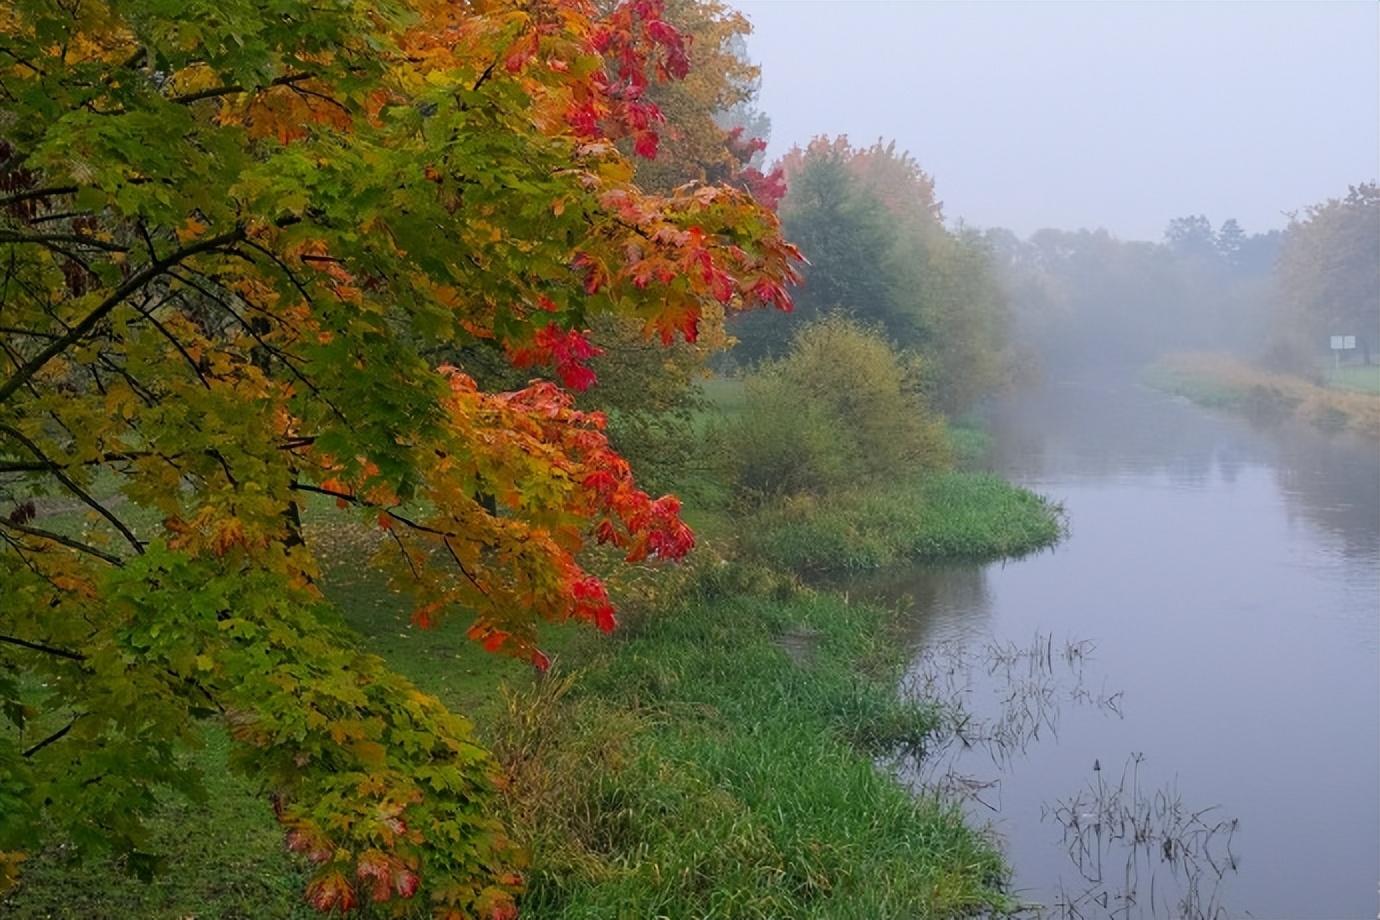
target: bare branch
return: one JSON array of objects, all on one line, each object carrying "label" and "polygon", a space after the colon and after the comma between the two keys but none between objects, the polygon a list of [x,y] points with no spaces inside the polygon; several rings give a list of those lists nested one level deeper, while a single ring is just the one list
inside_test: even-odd
[{"label": "bare branch", "polygon": [[0,642],[6,643],[74,661],[85,661],[85,656],[76,652],[61,648],[6,635],[0,635]]}]

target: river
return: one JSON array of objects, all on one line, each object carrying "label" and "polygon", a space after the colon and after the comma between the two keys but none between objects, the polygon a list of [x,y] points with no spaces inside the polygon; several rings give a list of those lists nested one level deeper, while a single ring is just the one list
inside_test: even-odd
[{"label": "river", "polygon": [[948,695],[973,713],[960,742],[930,756],[921,779],[965,791],[971,816],[990,825],[1013,865],[1016,895],[1047,906],[1047,916],[1142,917],[1371,918],[1377,916],[1380,840],[1380,448],[1296,423],[1265,425],[1203,409],[1129,381],[1054,381],[1009,399],[990,412],[992,469],[1065,505],[1071,535],[1055,549],[1016,562],[894,570],[852,585],[853,590],[908,605],[916,651],[906,683],[918,693]]}]

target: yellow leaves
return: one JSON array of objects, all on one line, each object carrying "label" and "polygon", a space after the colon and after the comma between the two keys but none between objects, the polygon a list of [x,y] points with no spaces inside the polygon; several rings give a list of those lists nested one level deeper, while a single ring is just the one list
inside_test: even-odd
[{"label": "yellow leaves", "polygon": [[16,884],[19,877],[21,865],[28,857],[25,853],[18,851],[0,851],[0,893],[4,893]]},{"label": "yellow leaves", "polygon": [[110,384],[104,398],[105,410],[109,416],[121,419],[127,422],[136,418],[142,408],[142,403],[129,385],[122,380]]},{"label": "yellow leaves", "polygon": [[188,95],[218,87],[223,82],[219,75],[210,67],[203,64],[195,64],[178,70],[168,78],[167,95],[174,97]]},{"label": "yellow leaves", "polygon": [[379,769],[387,765],[387,749],[376,741],[360,740],[350,745],[350,750],[363,766],[373,769]]}]

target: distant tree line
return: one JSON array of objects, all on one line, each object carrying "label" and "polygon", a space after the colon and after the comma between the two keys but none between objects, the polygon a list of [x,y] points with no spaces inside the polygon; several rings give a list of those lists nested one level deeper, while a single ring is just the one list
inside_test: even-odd
[{"label": "distant tree line", "polygon": [[1370,362],[1380,334],[1380,193],[1374,183],[1353,187],[1345,198],[1331,199],[1293,216],[1287,229],[1250,234],[1233,218],[1215,226],[1206,215],[1190,215],[1170,221],[1160,242],[1123,241],[1105,230],[1040,230],[1023,240],[1007,229],[992,228],[983,234],[1012,311],[1014,336],[1027,363],[1045,367],[1140,364],[1168,351],[1211,350],[1230,352],[1280,370],[1313,374],[1327,351],[1329,335],[1356,335],[1358,359]]}]

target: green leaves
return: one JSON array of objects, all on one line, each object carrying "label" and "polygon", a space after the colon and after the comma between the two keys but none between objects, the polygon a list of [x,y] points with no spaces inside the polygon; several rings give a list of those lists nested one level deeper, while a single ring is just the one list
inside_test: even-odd
[{"label": "green leaves", "polygon": [[616,544],[630,562],[679,559],[694,542],[674,498],[647,496],[604,434],[605,420],[545,381],[509,393],[484,392],[458,363],[472,352],[530,356],[529,372],[589,383],[584,328],[603,315],[667,342],[698,335],[700,318],[785,300],[797,253],[748,193],[705,186],[644,195],[614,140],[634,132],[645,150],[657,111],[614,90],[606,71],[633,86],[682,69],[684,44],[646,0],[594,20],[585,3],[462,5],[439,0],[91,1],[60,11],[39,0],[2,4],[6,139],[0,147],[0,589],[1,767],[20,802],[0,813],[0,883],[7,884],[41,828],[85,851],[115,850],[141,872],[158,868],[140,822],[168,794],[196,794],[198,779],[183,758],[212,718],[232,733],[235,766],[267,789],[291,846],[316,866],[307,896],[325,910],[372,900],[424,904],[441,916],[510,916],[521,884],[508,844],[489,815],[496,769],[462,720],[360,651],[322,599],[303,506],[310,495],[376,527],[381,552],[371,559],[416,599],[423,626],[460,616],[475,642],[543,664],[537,624],[574,618],[608,630],[616,623],[604,585],[580,565],[588,540]]}]

